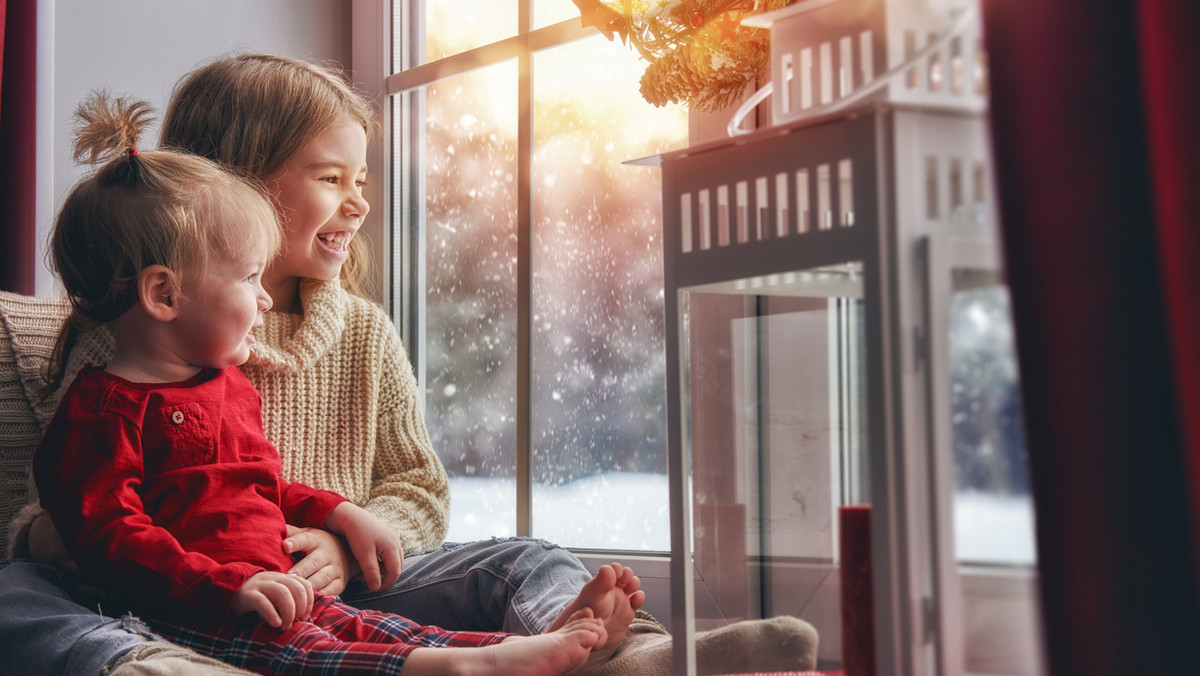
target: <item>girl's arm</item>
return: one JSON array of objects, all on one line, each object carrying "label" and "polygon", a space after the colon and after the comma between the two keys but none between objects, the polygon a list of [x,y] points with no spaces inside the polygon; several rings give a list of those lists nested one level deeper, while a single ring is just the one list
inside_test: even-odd
[{"label": "girl's arm", "polygon": [[321,528],[298,528],[289,524],[284,546],[287,554],[300,555],[299,561],[287,572],[309,580],[317,592],[329,595],[340,595],[352,579],[363,572],[345,539]]},{"label": "girl's arm", "polygon": [[401,571],[403,552],[397,534],[383,522],[367,511],[348,501],[340,504],[326,517],[324,525],[330,531],[345,537],[361,567],[365,582],[371,591],[389,588],[397,581]]},{"label": "girl's arm", "polygon": [[400,535],[405,552],[415,552],[441,546],[449,525],[449,489],[446,471],[432,446],[421,410],[418,387],[405,351],[394,329],[389,322],[384,338],[382,377],[378,407],[378,433],[370,497],[363,507],[386,523]]},{"label": "girl's arm", "polygon": [[282,544],[289,555],[301,551],[306,555],[288,572],[308,580],[316,592],[334,595],[341,594],[350,579],[362,571],[349,544],[342,538],[343,532],[328,528],[329,516],[342,505],[353,506],[360,511],[351,501],[333,492],[315,489],[304,484],[288,482],[279,477],[278,481],[281,500],[281,509],[287,521],[287,537]]},{"label": "girl's arm", "polygon": [[69,556],[61,546],[61,540],[36,496],[30,496],[33,501],[23,507],[14,517],[9,526],[9,537],[7,557],[11,559],[22,558],[49,565],[59,565],[59,561]]}]

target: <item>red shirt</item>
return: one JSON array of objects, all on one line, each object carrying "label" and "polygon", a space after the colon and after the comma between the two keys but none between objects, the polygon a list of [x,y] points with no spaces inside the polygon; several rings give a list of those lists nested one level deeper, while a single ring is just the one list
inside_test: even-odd
[{"label": "red shirt", "polygon": [[92,367],[83,370],[65,394],[34,458],[33,469],[41,501],[82,571],[113,588],[140,607],[157,611],[186,609],[216,619],[228,619],[233,596],[249,576],[263,570],[286,572],[294,562],[281,548],[288,524],[321,528],[328,513],[346,498],[281,479],[279,454],[263,434],[260,395],[238,369],[205,370],[186,382],[137,384]]}]

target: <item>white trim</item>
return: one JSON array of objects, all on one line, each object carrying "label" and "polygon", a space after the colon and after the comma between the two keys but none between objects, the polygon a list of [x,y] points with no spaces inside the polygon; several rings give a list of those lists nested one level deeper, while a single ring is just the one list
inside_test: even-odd
[{"label": "white trim", "polygon": [[929,462],[930,480],[929,497],[933,519],[930,542],[933,591],[933,630],[938,637],[936,657],[941,673],[961,673],[965,668],[967,647],[964,632],[964,579],[961,575],[954,540],[954,467],[950,391],[949,305],[952,291],[950,275],[958,267],[1000,273],[999,253],[991,237],[970,238],[930,236],[925,239],[926,264],[925,287],[929,294],[926,303],[928,320],[925,329],[928,352],[927,369],[929,384],[932,455]]},{"label": "white trim", "polygon": [[524,54],[540,51],[595,35],[595,29],[581,26],[574,20],[565,20],[555,24],[525,32],[463,52],[451,55],[392,74],[386,81],[386,93],[396,94],[467,72],[517,58]]},{"label": "white trim", "polygon": [[595,550],[571,550],[593,575],[601,565],[616,562],[631,568],[641,581],[643,590],[646,594],[646,600],[642,609],[652,615],[670,631],[672,627],[670,585],[670,557],[666,555],[640,555],[627,552],[611,552]]},{"label": "white trim", "polygon": [[389,312],[393,310],[384,280],[390,279],[392,263],[392,244],[390,228],[385,227],[385,215],[391,213],[391,191],[385,188],[391,185],[390,148],[389,99],[383,91],[389,61],[390,15],[389,3],[385,0],[352,0],[351,13],[351,69],[354,82],[368,97],[376,114],[379,135],[369,147],[367,159],[371,177],[364,189],[364,196],[373,207],[364,221],[362,231],[372,245],[371,275],[368,279],[368,287]]},{"label": "white trim", "polygon": [[54,167],[56,154],[54,146],[55,126],[54,100],[55,80],[55,0],[47,0],[37,3],[36,51],[35,154],[33,159],[36,185],[35,194],[36,254],[34,295],[41,296],[58,294],[58,286],[52,273],[44,262],[47,258],[46,246],[53,223],[55,212]]}]

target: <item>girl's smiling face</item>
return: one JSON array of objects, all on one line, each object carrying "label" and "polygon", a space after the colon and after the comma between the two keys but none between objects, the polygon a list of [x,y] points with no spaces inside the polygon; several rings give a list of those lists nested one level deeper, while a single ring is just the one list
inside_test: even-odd
[{"label": "girl's smiling face", "polygon": [[307,143],[286,162],[282,168],[266,177],[267,188],[278,209],[283,228],[283,246],[264,276],[264,285],[276,302],[279,311],[299,311],[298,283],[301,278],[335,280],[349,255],[349,245],[370,209],[362,194],[367,172],[366,158],[367,136],[362,126],[348,119],[332,126]]}]

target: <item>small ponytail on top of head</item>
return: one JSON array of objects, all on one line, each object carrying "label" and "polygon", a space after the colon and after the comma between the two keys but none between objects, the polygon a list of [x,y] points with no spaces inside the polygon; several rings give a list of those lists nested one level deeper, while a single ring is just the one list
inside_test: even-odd
[{"label": "small ponytail on top of head", "polygon": [[124,159],[132,159],[138,155],[138,142],[145,130],[156,118],[151,106],[147,102],[131,100],[123,97],[113,98],[105,91],[95,91],[79,105],[74,115],[76,135],[73,158],[78,162],[91,165],[107,163],[124,155]]}]

